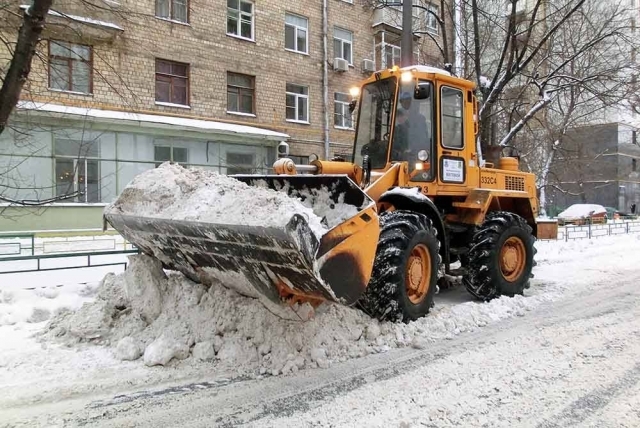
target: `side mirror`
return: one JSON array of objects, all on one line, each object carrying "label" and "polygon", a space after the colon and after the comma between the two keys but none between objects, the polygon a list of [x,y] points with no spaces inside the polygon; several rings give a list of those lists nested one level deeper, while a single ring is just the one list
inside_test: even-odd
[{"label": "side mirror", "polygon": [[349,112],[352,113],[353,113],[356,108],[357,102],[356,100],[352,100],[349,104]]},{"label": "side mirror", "polygon": [[423,100],[421,99],[426,99],[430,98],[431,94],[431,85],[428,83],[419,83],[415,89],[414,92],[414,99]]}]

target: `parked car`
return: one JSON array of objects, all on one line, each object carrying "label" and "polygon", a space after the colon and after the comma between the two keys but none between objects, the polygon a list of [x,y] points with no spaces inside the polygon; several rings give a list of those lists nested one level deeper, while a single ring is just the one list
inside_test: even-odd
[{"label": "parked car", "polygon": [[559,225],[566,225],[571,224],[578,225],[582,225],[590,223],[593,224],[601,224],[607,222],[607,210],[604,206],[597,204],[573,204],[557,216]]}]

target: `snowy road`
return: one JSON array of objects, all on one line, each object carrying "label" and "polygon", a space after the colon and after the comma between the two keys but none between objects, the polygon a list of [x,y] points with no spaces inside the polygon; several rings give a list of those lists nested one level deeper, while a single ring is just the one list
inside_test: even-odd
[{"label": "snowy road", "polygon": [[[640,423],[640,269],[640,239],[625,236],[624,245],[616,245],[616,241],[586,241],[570,251],[560,245],[543,250],[531,293],[556,294],[555,298],[538,306],[534,311],[432,344],[422,350],[403,348],[335,364],[328,369],[304,370],[295,375],[258,379],[223,377],[221,373],[210,374],[204,369],[171,372],[161,368],[163,375],[144,386],[123,381],[117,393],[107,379],[96,378],[94,386],[83,393],[44,398],[31,389],[19,403],[0,392],[0,426],[123,426],[239,426],[274,427],[329,426],[418,427],[422,426],[555,427],[638,427]],[[141,376],[131,364],[132,377]],[[81,380],[69,381],[69,389]]]}]

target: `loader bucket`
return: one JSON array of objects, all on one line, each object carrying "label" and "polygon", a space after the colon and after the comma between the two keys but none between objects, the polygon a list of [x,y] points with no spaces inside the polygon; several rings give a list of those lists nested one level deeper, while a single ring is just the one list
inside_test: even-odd
[{"label": "loader bucket", "polygon": [[[346,305],[353,305],[364,292],[371,275],[379,233],[379,223],[374,202],[347,176],[319,175],[280,176],[276,175],[241,175],[233,177],[252,186],[265,186],[303,199],[303,203],[324,203],[323,210],[329,220],[333,211],[325,205],[327,201],[341,208],[350,205],[353,215],[336,224],[329,224],[329,229],[322,236],[316,236],[303,216],[296,213],[283,228],[222,224],[160,218],[131,216],[105,211],[105,219],[120,233],[143,252],[156,257],[169,269],[180,271],[194,281],[210,284],[215,280],[246,295],[266,299],[277,304],[310,302],[313,306],[324,301],[330,301]],[[313,194],[322,195],[315,199]]]}]

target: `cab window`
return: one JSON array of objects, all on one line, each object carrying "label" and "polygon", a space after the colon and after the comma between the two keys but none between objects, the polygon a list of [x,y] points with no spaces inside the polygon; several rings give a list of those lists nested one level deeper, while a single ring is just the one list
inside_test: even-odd
[{"label": "cab window", "polygon": [[441,87],[441,127],[442,145],[447,148],[460,149],[464,147],[463,130],[463,93],[461,90],[445,86]]}]

